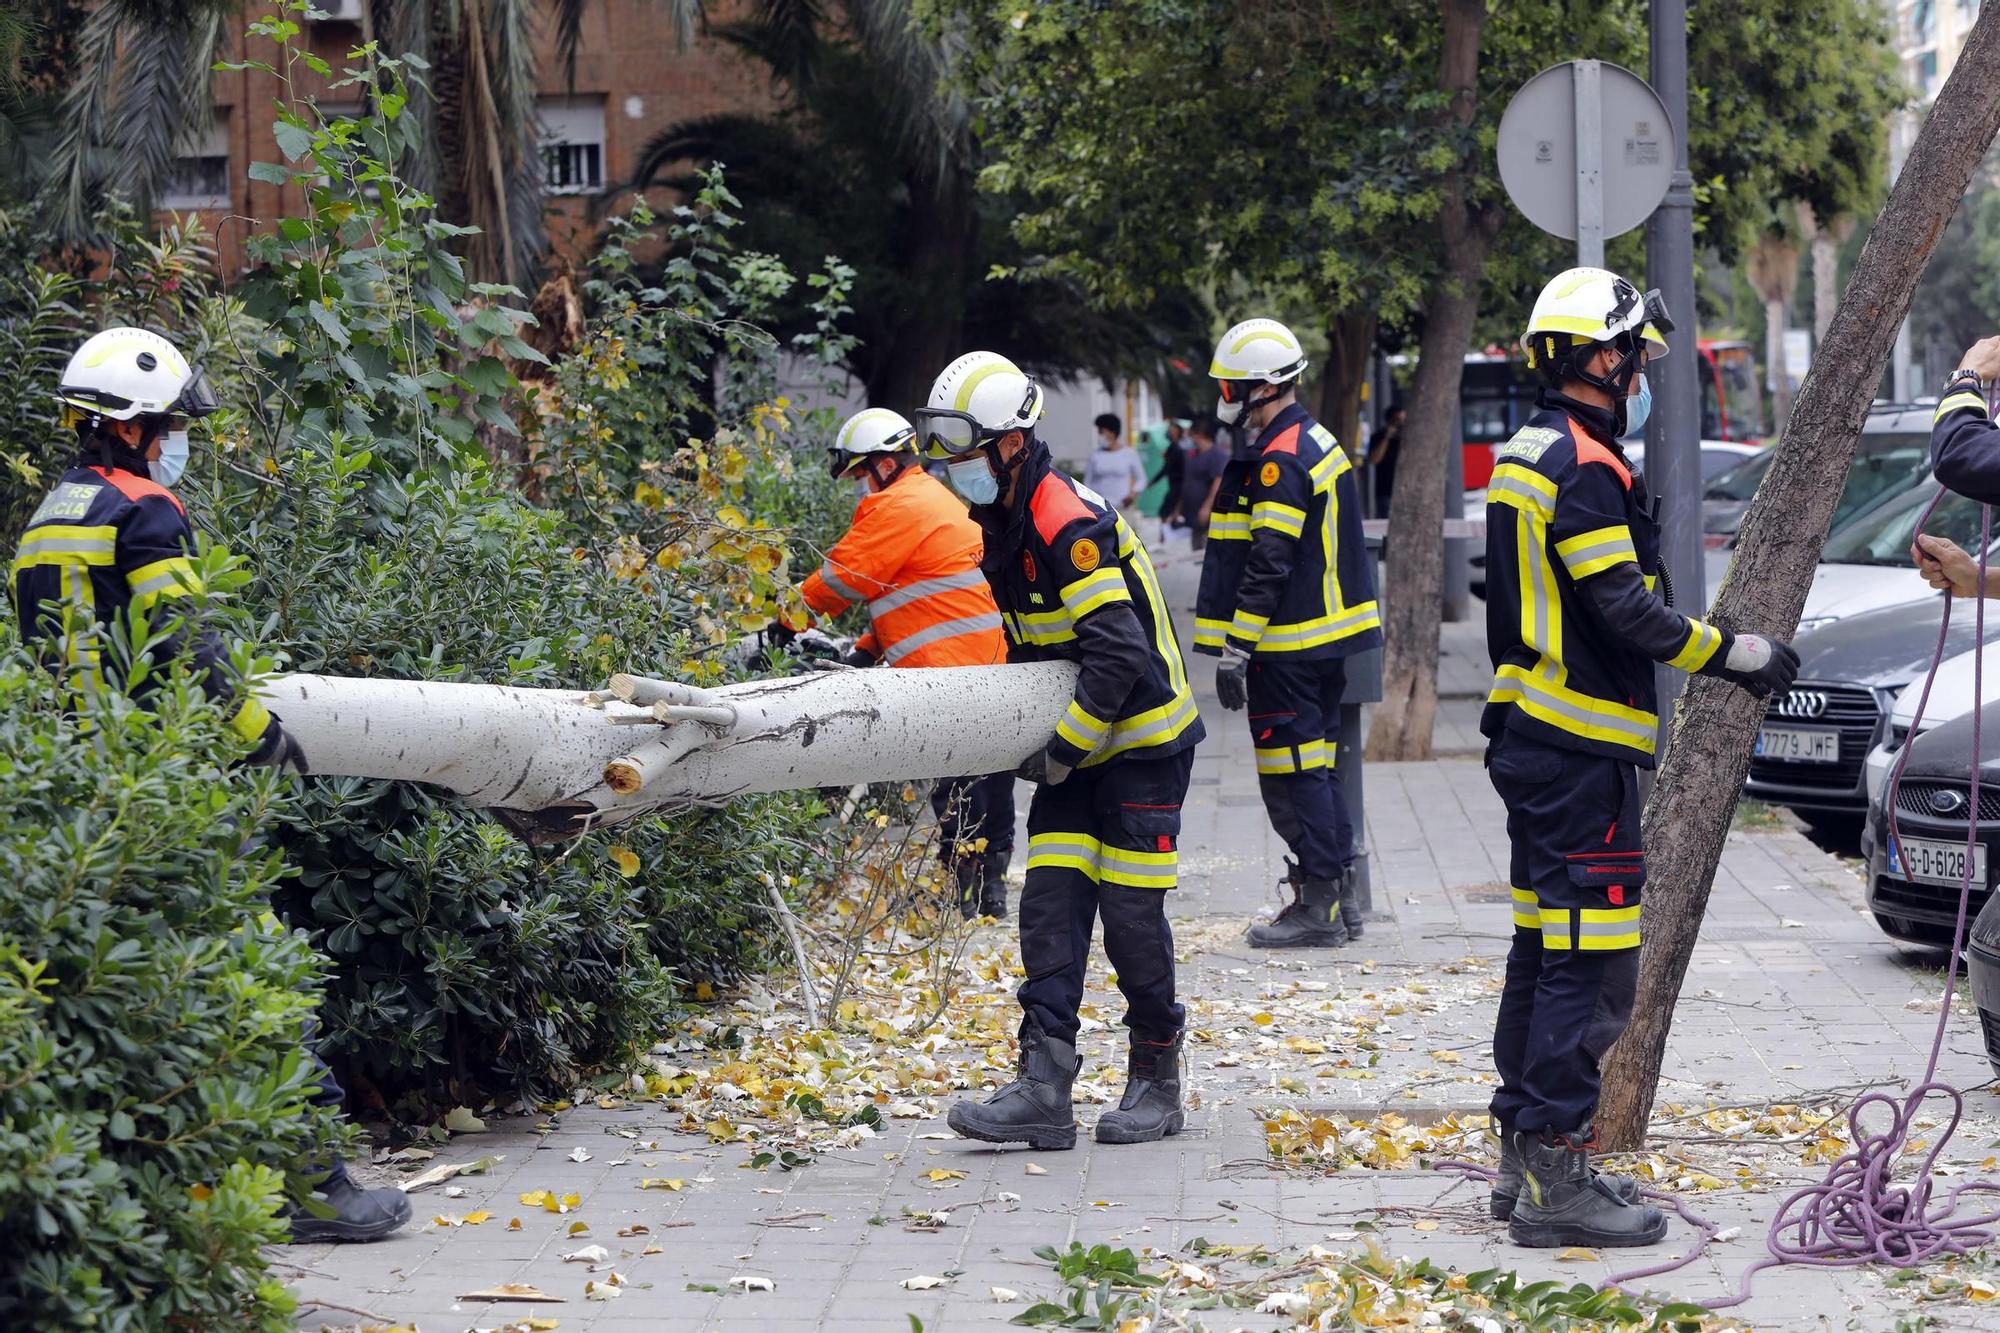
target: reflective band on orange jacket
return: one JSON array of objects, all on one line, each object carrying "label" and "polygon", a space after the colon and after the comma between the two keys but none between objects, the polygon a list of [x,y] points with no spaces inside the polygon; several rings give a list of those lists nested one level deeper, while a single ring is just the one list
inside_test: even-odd
[{"label": "reflective band on orange jacket", "polygon": [[827,554],[821,568],[807,578],[801,592],[815,613],[834,616],[857,601],[868,606],[872,625],[857,645],[893,667],[936,667],[999,664],[1006,659],[1000,615],[979,563],[984,542],[979,528],[958,499],[919,467],[910,467],[885,489],[861,498],[849,530]]}]

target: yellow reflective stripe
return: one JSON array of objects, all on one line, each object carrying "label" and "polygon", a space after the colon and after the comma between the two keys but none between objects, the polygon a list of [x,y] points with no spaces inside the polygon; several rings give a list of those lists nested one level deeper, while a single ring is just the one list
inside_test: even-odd
[{"label": "yellow reflective stripe", "polygon": [[1556,551],[1573,579],[1581,579],[1620,563],[1637,561],[1637,556],[1629,528],[1623,524],[1616,524],[1571,537],[1556,543]]},{"label": "yellow reflective stripe", "polygon": [[1058,644],[1075,640],[1074,620],[1067,607],[1047,612],[1005,612],[1005,618],[1016,641],[1042,645]]},{"label": "yellow reflective stripe", "polygon": [[1269,624],[1269,618],[1238,608],[1235,612],[1231,622],[1229,632],[1231,637],[1244,640],[1254,646],[1258,643]]},{"label": "yellow reflective stripe", "polygon": [[1194,643],[1198,646],[1220,647],[1225,643],[1229,625],[1228,621],[1210,618],[1197,617],[1195,623]]},{"label": "yellow reflective stripe", "polygon": [[189,559],[182,555],[153,562],[128,572],[126,576],[131,595],[131,604],[136,609],[145,610],[166,597],[193,595],[201,589],[201,583]]},{"label": "yellow reflective stripe", "polygon": [[1610,951],[1638,948],[1641,944],[1641,906],[1603,909],[1567,909],[1540,907],[1539,913],[1544,949]]},{"label": "yellow reflective stripe", "polygon": [[1330,766],[1324,739],[1312,739],[1295,746],[1255,748],[1256,770],[1259,774],[1283,774],[1312,771]]},{"label": "yellow reflective stripe", "polygon": [[1487,502],[1505,504],[1539,517],[1544,523],[1552,521],[1557,490],[1556,483],[1532,469],[1518,464],[1502,463],[1495,467],[1487,488]]},{"label": "yellow reflective stripe", "polygon": [[1114,722],[1106,743],[1080,766],[1095,766],[1130,750],[1169,743],[1176,738],[1199,717],[1192,696],[1183,686],[1168,703]]},{"label": "yellow reflective stripe", "polygon": [[1086,834],[1071,832],[1032,833],[1029,842],[1027,869],[1031,872],[1037,869],[1061,868],[1077,870],[1096,882],[1099,878],[1099,860],[1103,844]]},{"label": "yellow reflective stripe", "polygon": [[1212,514],[1207,534],[1209,540],[1247,540],[1250,536],[1250,521],[1248,513],[1238,512]]},{"label": "yellow reflective stripe", "polygon": [[1168,668],[1170,687],[1176,698],[1186,695],[1191,700],[1183,657],[1154,567],[1143,545],[1121,517],[1116,520],[1120,538],[1120,557],[1129,561],[1147,598],[1148,613],[1153,621],[1155,648]]},{"label": "yellow reflective stripe", "polygon": [[1952,411],[1963,409],[1974,409],[1982,415],[1987,415],[1987,406],[1983,396],[1979,393],[1971,391],[1959,391],[1949,395],[1940,402],[1934,416],[1934,424]]},{"label": "yellow reflective stripe", "polygon": [[1094,750],[1107,734],[1110,723],[1091,714],[1076,701],[1072,700],[1057,727],[1057,735],[1078,749],[1087,752]]},{"label": "yellow reflective stripe", "polygon": [[1261,501],[1253,507],[1250,520],[1250,528],[1254,531],[1260,529],[1270,529],[1295,538],[1302,534],[1306,514],[1303,509],[1273,501]]},{"label": "yellow reflective stripe", "polygon": [[1330,489],[1332,483],[1342,474],[1352,469],[1352,463],[1344,450],[1340,448],[1336,436],[1322,424],[1316,423],[1307,433],[1325,450],[1323,457],[1311,467],[1310,474],[1316,492]]},{"label": "yellow reflective stripe", "polygon": [[1708,663],[1722,644],[1721,631],[1700,621],[1689,620],[1689,637],[1685,646],[1666,664],[1684,671],[1696,671]]},{"label": "yellow reflective stripe", "polygon": [[1504,663],[1498,669],[1489,702],[1513,704],[1537,720],[1579,737],[1625,746],[1650,755],[1655,750],[1657,718],[1652,713],[1589,696],[1572,689],[1540,670],[1532,672],[1516,664]]},{"label": "yellow reflective stripe", "polygon": [[1297,622],[1281,622],[1267,626],[1256,643],[1257,651],[1263,653],[1293,652],[1314,648],[1365,632],[1380,625],[1379,603],[1371,601],[1346,608],[1338,614]]},{"label": "yellow reflective stripe", "polygon": [[1541,922],[1538,896],[1533,889],[1511,887],[1513,903],[1512,915],[1514,924],[1518,929],[1539,930]]},{"label": "yellow reflective stripe", "polygon": [[16,571],[39,566],[66,565],[107,566],[115,563],[117,528],[110,525],[85,526],[49,524],[29,529],[24,535],[12,567]]},{"label": "yellow reflective stripe", "polygon": [[1117,602],[1128,602],[1132,599],[1124,577],[1122,566],[1114,562],[1064,587],[1059,594],[1064,606],[1072,620],[1079,620],[1100,607]]},{"label": "yellow reflective stripe", "polygon": [[1099,859],[1101,882],[1143,889],[1171,889],[1177,884],[1178,852],[1173,850],[1159,852],[1137,851],[1108,844],[1100,844]]},{"label": "yellow reflective stripe", "polygon": [[254,741],[261,739],[272,720],[271,714],[257,699],[247,699],[231,720],[229,725],[233,731],[245,740]]}]

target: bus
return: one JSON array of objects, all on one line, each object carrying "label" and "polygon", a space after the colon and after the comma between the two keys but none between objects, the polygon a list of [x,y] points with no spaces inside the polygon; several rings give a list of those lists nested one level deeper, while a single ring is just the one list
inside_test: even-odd
[{"label": "bus", "polygon": [[[1509,439],[1534,414],[1539,378],[1519,356],[1491,349],[1466,355],[1461,380],[1459,423],[1463,448],[1464,485],[1467,490],[1483,490],[1491,476],[1495,447]],[[1706,339],[1698,340],[1702,439],[1754,442],[1764,437],[1763,400],[1756,378],[1753,349],[1747,342]]]}]

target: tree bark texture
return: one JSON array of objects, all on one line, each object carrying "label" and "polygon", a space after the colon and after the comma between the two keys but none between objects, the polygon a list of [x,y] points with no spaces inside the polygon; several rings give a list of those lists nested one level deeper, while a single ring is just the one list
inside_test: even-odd
[{"label": "tree bark texture", "polygon": [[[1955,70],[1941,91],[1853,270],[1823,346],[1804,381],[1777,455],[1744,523],[1740,542],[1710,619],[1729,628],[1786,635],[1795,628],[1869,404],[1920,278],[1971,177],[2000,126],[2000,82],[1989,74],[2000,60],[2000,4],[1982,9]],[[1676,1004],[1765,706],[1746,692],[1711,677],[1690,679],[1677,713],[1670,746],[1645,815],[1648,875],[1640,981],[1632,1024],[1606,1060],[1598,1130],[1608,1150],[1629,1150],[1642,1146]]]},{"label": "tree bark texture", "polygon": [[1376,318],[1370,311],[1348,311],[1329,314],[1326,325],[1329,339],[1329,354],[1322,381],[1318,417],[1333,433],[1358,467],[1363,460],[1360,420],[1361,395],[1376,334]]},{"label": "tree bark texture", "polygon": [[[1484,266],[1499,229],[1499,211],[1475,207],[1467,197],[1465,170],[1456,167],[1445,177],[1438,225],[1445,273],[1425,304],[1417,370],[1409,399],[1384,552],[1384,696],[1374,713],[1364,755],[1369,762],[1424,760],[1431,758],[1445,546],[1442,535],[1448,449],[1459,446],[1458,405],[1464,357],[1474,330]],[[1479,48],[1485,13],[1483,0],[1442,0],[1443,40],[1438,87],[1448,96],[1450,124],[1469,128],[1476,112]]]}]

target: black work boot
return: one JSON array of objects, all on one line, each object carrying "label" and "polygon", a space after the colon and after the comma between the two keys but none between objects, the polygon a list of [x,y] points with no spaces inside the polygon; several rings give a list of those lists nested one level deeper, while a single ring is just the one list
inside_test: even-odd
[{"label": "black work boot", "polygon": [[1150,1043],[1133,1039],[1128,1058],[1128,1083],[1118,1106],[1099,1115],[1093,1135],[1098,1143],[1115,1144],[1149,1142],[1179,1133],[1186,1123],[1181,1101],[1181,1069],[1182,1037],[1178,1033],[1169,1043]]},{"label": "black work boot", "polygon": [[[1512,1136],[1504,1130],[1496,1119],[1489,1118],[1486,1136],[1498,1145],[1498,1165],[1489,1200],[1489,1215],[1496,1220],[1511,1220],[1523,1182],[1522,1160],[1512,1141]],[[1629,1176],[1598,1173],[1593,1166],[1592,1175],[1622,1202],[1635,1205],[1642,1200],[1642,1186],[1638,1180]]]},{"label": "black work boot", "polygon": [[962,919],[969,920],[978,914],[981,893],[982,863],[978,855],[961,855],[953,858],[952,864],[957,894],[958,909]]},{"label": "black work boot", "polygon": [[1003,920],[1008,916],[1008,903],[1006,876],[1011,856],[1011,852],[989,851],[981,856],[982,878],[979,907],[980,914]]},{"label": "black work boot", "polygon": [[[336,1160],[325,1180],[317,1185],[312,1210],[296,1205],[289,1215],[291,1243],[364,1242],[382,1239],[402,1227],[411,1217],[411,1206],[404,1192],[395,1188],[364,1190],[350,1178],[343,1163]],[[328,1216],[314,1215],[318,1209],[331,1210]]]},{"label": "black work boot", "polygon": [[1511,1136],[1522,1163],[1522,1180],[1508,1228],[1509,1238],[1517,1245],[1533,1248],[1580,1246],[1621,1248],[1656,1244],[1665,1234],[1667,1222],[1659,1208],[1623,1201],[1608,1184],[1594,1175],[1589,1166],[1589,1132],[1544,1137],[1541,1133],[1517,1133]]},{"label": "black work boot", "polygon": [[947,1118],[950,1128],[967,1137],[995,1143],[1023,1142],[1040,1149],[1069,1149],[1075,1146],[1076,1134],[1071,1092],[1078,1064],[1074,1045],[1044,1035],[1031,1025],[1023,1030],[1016,1078],[982,1102],[962,1100],[952,1106]]},{"label": "black work boot", "polygon": [[1292,903],[1286,905],[1272,922],[1252,925],[1246,934],[1251,948],[1289,948],[1336,947],[1348,943],[1349,935],[1340,913],[1340,880],[1294,880],[1296,895]]},{"label": "black work boot", "polygon": [[1339,890],[1339,916],[1349,940],[1360,940],[1364,933],[1364,922],[1358,895],[1355,891],[1357,872],[1351,863],[1343,869]]}]

